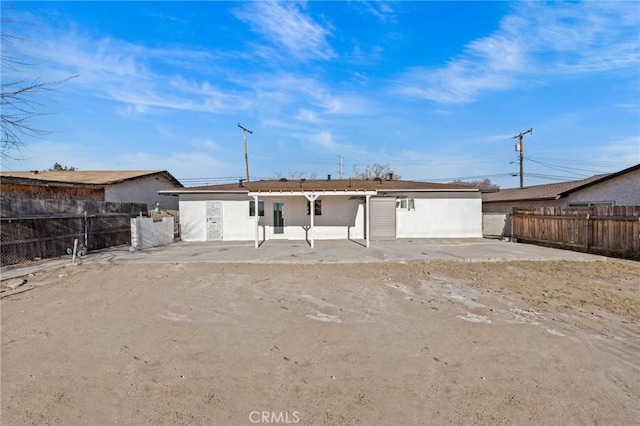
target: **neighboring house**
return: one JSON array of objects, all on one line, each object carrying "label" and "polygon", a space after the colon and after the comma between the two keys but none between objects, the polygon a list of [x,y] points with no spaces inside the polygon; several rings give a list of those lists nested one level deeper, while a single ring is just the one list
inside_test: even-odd
[{"label": "neighboring house", "polygon": [[145,203],[151,210],[158,202],[161,209],[178,210],[177,198],[166,195],[160,195],[157,191],[182,188],[182,184],[167,171],[24,171],[14,172],[2,171],[0,175],[0,190],[2,197],[13,198],[48,199],[81,200],[116,202]]},{"label": "neighboring house", "polygon": [[308,240],[313,248],[313,239],[365,239],[368,247],[370,240],[404,238],[426,238],[430,237],[453,238],[482,237],[481,195],[478,189],[459,185],[380,179],[370,180],[348,179],[332,180],[330,176],[326,180],[267,180],[169,190],[159,193],[179,196],[181,238],[186,241],[235,240],[254,240],[257,248],[259,241],[277,239]]},{"label": "neighboring house", "polygon": [[581,180],[551,184],[531,186],[523,188],[502,189],[496,192],[482,194],[484,213],[511,213],[514,207],[522,208],[541,207],[584,207],[592,205],[640,205],[640,164],[633,166],[615,173],[595,176]]}]

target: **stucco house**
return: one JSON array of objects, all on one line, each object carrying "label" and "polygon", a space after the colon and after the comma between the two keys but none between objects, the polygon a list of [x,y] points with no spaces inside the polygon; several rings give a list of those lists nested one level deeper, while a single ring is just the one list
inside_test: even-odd
[{"label": "stucco house", "polygon": [[2,197],[11,198],[78,200],[117,202],[146,203],[151,210],[158,203],[161,208],[171,210],[178,210],[178,200],[174,197],[159,194],[158,191],[172,189],[183,188],[182,184],[167,171],[148,170],[144,171],[6,171],[0,172],[0,192]]},{"label": "stucco house", "polygon": [[640,163],[615,173],[596,175],[585,179],[558,183],[517,188],[502,189],[497,192],[484,193],[482,196],[484,213],[510,213],[514,207],[522,208],[539,207],[584,207],[592,205],[640,205]]},{"label": "stucco house", "polygon": [[466,186],[387,179],[364,180],[360,179],[332,179],[329,175],[326,180],[266,180],[165,190],[161,194],[178,196],[179,200],[181,237],[185,241],[241,240],[254,241],[257,248],[262,241],[280,239],[307,240],[312,247],[315,239],[364,239],[367,247],[372,240],[403,238],[465,238],[482,236],[481,194],[478,189]]},{"label": "stucco house", "polygon": [[596,175],[585,179],[565,182],[516,188],[502,189],[496,192],[487,192],[482,194],[483,226],[483,235],[488,236],[500,236],[507,237],[512,234],[511,226],[511,214],[514,208],[527,208],[548,207],[577,208],[598,205],[618,206],[623,205],[631,206],[640,205],[640,164],[633,166],[615,173]]}]

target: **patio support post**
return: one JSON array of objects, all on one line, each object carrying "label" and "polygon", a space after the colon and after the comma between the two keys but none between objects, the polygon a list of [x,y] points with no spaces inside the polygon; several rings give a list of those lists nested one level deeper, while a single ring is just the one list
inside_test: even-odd
[{"label": "patio support post", "polygon": [[255,224],[255,248],[257,249],[259,246],[259,207],[258,196],[254,195],[254,202]]},{"label": "patio support post", "polygon": [[310,204],[310,223],[309,236],[310,244],[311,248],[314,248],[314,238],[313,234],[314,228],[315,206],[315,200],[320,196],[318,195],[306,195],[305,193],[305,199],[306,197]]},{"label": "patio support post", "polygon": [[366,248],[370,248],[370,195],[366,195],[365,214],[366,227],[365,232],[366,244]]}]

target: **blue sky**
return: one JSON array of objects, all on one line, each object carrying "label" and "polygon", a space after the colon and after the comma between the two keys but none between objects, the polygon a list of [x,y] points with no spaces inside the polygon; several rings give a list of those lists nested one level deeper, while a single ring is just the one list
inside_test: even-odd
[{"label": "blue sky", "polygon": [[123,169],[166,169],[187,184],[213,183],[245,176],[242,125],[255,133],[248,135],[250,173],[253,180],[294,172],[339,177],[339,155],[343,158],[344,177],[372,163],[387,163],[405,179],[441,181],[448,178],[490,178],[502,187],[518,186],[518,164],[512,136],[534,127],[533,135],[525,135],[525,183],[529,185],[586,177],[596,173],[616,171],[640,162],[640,4],[636,2],[386,2],[346,1],[318,2],[17,2],[2,14],[13,22],[2,26],[3,33],[17,35],[22,40],[2,49],[29,64],[17,72],[2,67],[3,81],[36,76],[50,80],[79,76],[37,99],[42,112],[52,112],[30,124],[52,132],[41,137],[25,137],[20,160],[3,160],[2,170],[46,169],[56,162],[86,170]]}]

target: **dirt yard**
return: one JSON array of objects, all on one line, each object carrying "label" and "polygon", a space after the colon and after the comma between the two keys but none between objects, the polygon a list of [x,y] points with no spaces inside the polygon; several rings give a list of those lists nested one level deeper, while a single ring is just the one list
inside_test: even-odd
[{"label": "dirt yard", "polygon": [[609,260],[594,262],[498,262],[494,263],[428,262],[296,265],[272,264],[149,264],[79,265],[25,277],[37,288],[1,299],[2,425],[143,425],[240,425],[263,424],[363,425],[638,425],[640,412],[640,263]]}]

